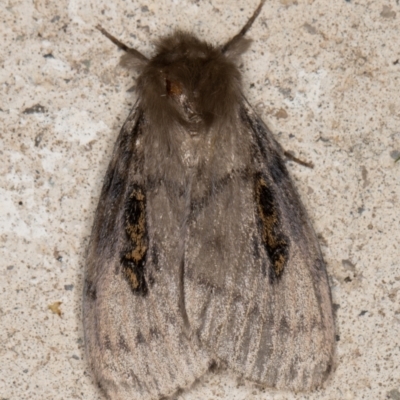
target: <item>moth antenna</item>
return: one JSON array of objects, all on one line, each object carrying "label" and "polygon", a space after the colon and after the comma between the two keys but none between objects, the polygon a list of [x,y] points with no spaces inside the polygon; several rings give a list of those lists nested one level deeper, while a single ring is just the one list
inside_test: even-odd
[{"label": "moth antenna", "polygon": [[105,30],[102,26],[98,24],[96,27],[100,32],[116,45],[127,53],[131,55],[139,61],[148,62],[148,58],[141,53],[137,50],[132,48],[129,48],[128,46],[121,42],[116,38]]},{"label": "moth antenna", "polygon": [[230,47],[235,47],[235,46],[243,37],[250,28],[255,20],[258,16],[265,2],[265,0],[261,0],[261,1],[257,8],[252,15],[245,25],[238,34],[237,34],[224,45],[221,50],[223,54],[224,53],[229,50]]}]

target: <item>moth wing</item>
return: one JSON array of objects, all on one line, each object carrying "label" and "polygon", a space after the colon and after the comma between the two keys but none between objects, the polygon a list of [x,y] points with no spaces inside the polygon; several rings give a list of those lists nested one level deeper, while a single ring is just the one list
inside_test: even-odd
[{"label": "moth wing", "polygon": [[[83,317],[87,358],[98,384],[109,399],[151,400],[171,395],[179,389],[189,385],[207,370],[210,358],[182,332],[182,315],[179,304],[179,263],[175,263],[174,257],[181,259],[171,241],[162,240],[167,231],[176,231],[176,222],[172,219],[165,221],[159,230],[154,224],[158,199],[149,195],[143,177],[143,133],[146,128],[141,112],[135,108],[126,121],[117,140],[105,180],[96,214],[88,253],[84,294]],[[157,190],[162,196],[163,189],[160,185]],[[158,232],[159,243],[154,230]],[[164,201],[162,205],[168,208]]]},{"label": "moth wing", "polygon": [[316,237],[302,204],[285,167],[280,147],[275,141],[270,131],[248,105],[244,104],[236,125],[242,128],[230,134],[242,136],[243,159],[247,148],[251,151],[244,168],[233,169],[213,184],[214,189],[193,205],[188,224],[187,249],[185,259],[185,285],[184,290],[188,319],[193,332],[208,349],[231,368],[250,380],[272,387],[297,391],[310,390],[322,384],[331,369],[334,344],[334,330],[330,289],[324,264]]}]

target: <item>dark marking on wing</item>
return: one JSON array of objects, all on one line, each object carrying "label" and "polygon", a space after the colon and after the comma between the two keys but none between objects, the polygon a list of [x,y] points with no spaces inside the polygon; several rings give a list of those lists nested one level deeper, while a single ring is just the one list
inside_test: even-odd
[{"label": "dark marking on wing", "polygon": [[280,213],[273,192],[262,175],[258,174],[255,179],[255,202],[259,219],[259,223],[261,234],[262,243],[267,253],[273,267],[269,271],[269,277],[271,281],[275,281],[276,279],[281,277],[283,273],[288,260],[289,252],[289,239],[283,234]]},{"label": "dark marking on wing", "polygon": [[145,274],[146,260],[148,245],[148,236],[146,218],[146,200],[144,192],[141,186],[134,184],[130,190],[130,194],[126,202],[125,209],[125,230],[128,241],[128,247],[123,253],[121,257],[121,262],[124,275],[132,290],[135,294],[146,295],[148,291],[148,285]]}]

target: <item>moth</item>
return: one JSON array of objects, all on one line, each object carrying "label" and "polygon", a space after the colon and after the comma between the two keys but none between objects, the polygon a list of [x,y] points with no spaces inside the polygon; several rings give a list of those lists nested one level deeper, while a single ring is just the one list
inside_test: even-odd
[{"label": "moth", "polygon": [[136,89],[138,98],[118,137],[105,179],[96,213],[88,252],[84,290],[83,318],[87,359],[96,381],[108,399],[153,400],[169,397],[188,387],[216,364],[236,372],[238,376],[268,387],[306,392],[320,386],[332,370],[334,349],[334,326],[330,291],[326,270],[315,234],[284,163],[283,152],[270,131],[250,106],[242,92],[238,60],[251,44],[244,36],[260,12],[262,2],[240,32],[221,47],[200,40],[192,34],[179,31],[158,40],[154,57],[149,58],[123,44],[98,25],[99,30],[125,52],[121,62],[139,72]]}]

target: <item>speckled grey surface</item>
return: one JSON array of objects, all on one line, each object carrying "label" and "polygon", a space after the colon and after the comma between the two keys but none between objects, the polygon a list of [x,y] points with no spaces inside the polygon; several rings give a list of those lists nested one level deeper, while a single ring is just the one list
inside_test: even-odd
[{"label": "speckled grey surface", "polygon": [[[239,30],[259,1],[220,0],[108,1],[61,0],[57,2],[3,0],[0,5],[1,24],[0,73],[1,166],[0,181],[0,399],[100,399],[84,360],[81,314],[81,296],[85,251],[102,182],[115,138],[135,99],[134,93],[127,91],[134,83],[134,75],[117,67],[120,51],[93,28],[98,22],[123,41],[150,56],[152,40],[176,27],[187,29],[212,42],[222,43]],[[400,399],[400,184],[400,162],[394,163],[400,152],[400,7],[397,1],[310,1],[277,0],[267,2],[260,17],[249,34],[255,41],[243,60],[244,90],[249,100],[270,126],[285,149],[316,165],[313,170],[289,163],[290,169],[318,233],[331,281],[337,326],[337,368],[324,389],[316,393],[297,395],[261,389],[228,375],[212,373],[178,398],[185,399]]]}]

